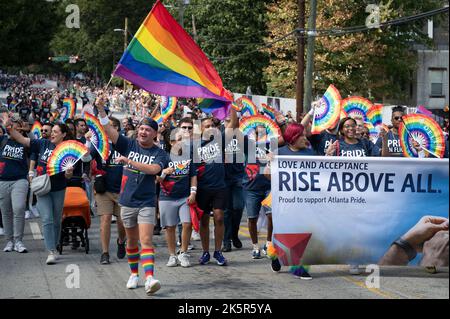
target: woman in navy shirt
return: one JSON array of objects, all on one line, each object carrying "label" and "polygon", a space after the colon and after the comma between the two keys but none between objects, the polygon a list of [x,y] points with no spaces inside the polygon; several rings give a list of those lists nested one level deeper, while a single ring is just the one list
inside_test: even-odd
[{"label": "woman in navy shirt", "polygon": [[[29,151],[21,144],[14,139],[4,135],[0,137],[0,207],[7,243],[4,252],[10,252],[13,250],[20,253],[26,253],[27,249],[22,242],[24,231],[26,202],[28,190],[28,182],[27,178]],[[21,130],[23,122],[20,119],[12,124],[15,130]]]},{"label": "woman in navy shirt", "polygon": [[[37,206],[41,216],[45,245],[49,253],[47,260],[47,264],[55,264],[57,259],[56,247],[60,237],[62,213],[64,204],[66,185],[66,180],[72,178],[73,172],[73,167],[65,171],[50,177],[51,187],[51,191],[47,194],[43,196],[37,196]],[[47,170],[47,163],[53,151],[58,145],[64,141],[71,139],[69,128],[64,124],[55,124],[52,129],[51,135],[49,140],[43,139],[32,139],[23,137],[13,126],[10,130],[10,135],[19,143],[30,148],[31,152],[34,152],[38,154],[37,172],[38,176],[46,174]]]}]

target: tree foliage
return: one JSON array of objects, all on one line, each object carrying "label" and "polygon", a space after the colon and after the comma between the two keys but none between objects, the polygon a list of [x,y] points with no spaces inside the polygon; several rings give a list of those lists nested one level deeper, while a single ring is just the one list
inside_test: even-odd
[{"label": "tree foliage", "polygon": [[193,35],[192,20],[193,14],[197,33],[195,36],[199,45],[210,58],[222,78],[225,87],[235,92],[246,92],[247,86],[251,87],[253,94],[266,94],[264,71],[269,62],[267,53],[261,51],[253,52],[264,44],[264,39],[267,35],[267,12],[265,0],[196,0],[191,2],[186,12],[187,28]]},{"label": "tree foliage", "polygon": [[2,1],[0,8],[0,66],[26,66],[33,63],[42,63],[48,60],[49,42],[53,35],[58,19],[56,12],[57,5],[51,2],[43,1],[16,0],[14,1]]},{"label": "tree foliage", "polygon": [[[408,95],[408,84],[416,67],[415,56],[412,50],[413,43],[427,43],[428,41],[423,31],[424,20],[404,25],[349,34],[341,36],[325,36],[316,38],[314,85],[313,94],[318,95],[323,94],[329,84],[335,84],[340,90],[343,96],[359,94],[380,101],[388,99],[406,100]],[[275,45],[271,51],[271,62],[267,70],[270,90],[277,95],[295,97],[296,61],[296,42],[294,38],[289,41],[280,42]],[[317,16],[317,29],[339,29],[352,26],[364,25],[368,15],[365,11],[366,7],[371,1],[349,0],[325,0],[318,1]],[[270,15],[269,29],[273,39],[297,27],[297,0],[279,0],[269,7]],[[386,21],[427,11],[439,7],[442,1],[432,0],[419,1],[409,0],[388,0],[380,3],[381,22]]]}]

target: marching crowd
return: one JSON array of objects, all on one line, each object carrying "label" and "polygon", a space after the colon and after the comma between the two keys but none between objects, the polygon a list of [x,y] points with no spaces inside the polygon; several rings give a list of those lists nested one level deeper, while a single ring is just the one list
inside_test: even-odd
[{"label": "marching crowd", "polygon": [[[145,272],[145,291],[151,295],[160,289],[161,284],[154,276],[155,249],[153,243],[153,234],[164,228],[169,256],[167,267],[190,267],[192,263],[189,253],[192,238],[200,235],[202,250],[199,265],[205,265],[213,258],[219,266],[227,266],[227,259],[223,254],[243,247],[238,235],[242,217],[245,209],[252,243],[251,259],[262,259],[271,243],[273,227],[271,209],[261,204],[271,193],[270,165],[273,155],[366,157],[371,156],[403,156],[398,131],[405,109],[399,106],[392,109],[392,125],[387,132],[383,130],[375,143],[370,140],[362,118],[344,118],[334,127],[314,135],[310,134],[315,103],[299,124],[281,113],[276,113],[276,121],[283,135],[272,139],[264,126],[257,127],[254,136],[244,136],[238,131],[240,113],[231,107],[228,117],[221,121],[202,112],[196,105],[195,98],[183,101],[190,111],[183,114],[179,111],[167,121],[159,124],[152,119],[157,113],[158,98],[138,90],[100,89],[77,83],[75,91],[31,87],[32,81],[27,77],[19,77],[0,83],[9,93],[3,114],[0,135],[0,194],[1,226],[6,244],[4,252],[27,252],[23,239],[26,210],[34,209],[41,217],[45,247],[48,252],[47,264],[56,264],[66,188],[71,186],[85,188],[101,219],[100,227],[102,254],[99,262],[108,265],[111,226],[114,215],[118,229],[117,256],[121,259],[127,257],[131,274],[126,288],[133,289],[138,287],[140,262]],[[29,189],[33,179],[46,173],[48,160],[53,150],[61,143],[68,140],[77,140],[91,149],[74,167],[50,177],[51,191],[35,198]],[[61,123],[58,112],[64,98],[81,99],[82,113],[88,112],[98,117],[108,136],[111,150],[108,160],[104,160],[92,145],[86,122],[82,115]],[[261,211],[267,216],[267,239],[262,244],[258,240],[258,220]],[[30,127],[36,120],[42,124],[42,139],[35,139],[30,133]],[[130,117],[121,121],[110,115],[111,110],[130,110]],[[192,209],[199,212],[198,233],[193,230]],[[100,192],[94,190],[98,176],[103,176],[104,190]],[[210,218],[214,219],[214,241],[210,247]],[[273,259],[271,265],[273,271],[279,271],[282,267],[277,259]],[[312,278],[304,268],[299,276],[304,279]],[[350,271],[356,275],[359,271],[357,265],[352,265]],[[416,148],[422,156],[427,156],[417,143]],[[446,136],[446,157],[448,157],[448,135]],[[177,241],[180,247],[177,253]]]}]

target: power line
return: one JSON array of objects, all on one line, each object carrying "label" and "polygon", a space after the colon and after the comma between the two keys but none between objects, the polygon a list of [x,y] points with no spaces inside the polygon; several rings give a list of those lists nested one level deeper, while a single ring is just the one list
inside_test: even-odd
[{"label": "power line", "polygon": [[400,25],[419,20],[424,18],[441,14],[449,11],[449,6],[441,8],[418,14],[406,17],[399,18],[386,22],[380,23],[379,27],[373,28],[362,25],[338,29],[317,29],[313,30],[309,29],[296,29],[275,40],[272,41],[254,50],[234,56],[226,57],[220,57],[212,58],[213,61],[222,61],[238,59],[245,56],[255,53],[268,48],[281,41],[292,40],[288,38],[294,35],[300,38],[304,38],[310,36],[320,37],[329,36],[339,36],[347,34],[376,30],[386,27]]}]

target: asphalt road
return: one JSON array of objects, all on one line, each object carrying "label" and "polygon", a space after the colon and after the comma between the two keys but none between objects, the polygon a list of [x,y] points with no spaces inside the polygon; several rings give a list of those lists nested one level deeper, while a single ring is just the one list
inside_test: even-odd
[{"label": "asphalt road", "polygon": [[[196,248],[190,252],[193,267],[185,269],[180,267],[172,268],[165,267],[168,257],[164,235],[155,236],[156,250],[155,275],[162,283],[162,289],[153,297],[147,297],[142,286],[136,290],[127,290],[125,286],[129,275],[129,269],[126,260],[118,260],[115,254],[115,246],[116,231],[113,230],[111,249],[111,265],[100,265],[99,226],[99,217],[94,217],[90,231],[91,250],[88,255],[81,248],[74,251],[67,246],[57,265],[49,266],[45,264],[47,255],[41,235],[40,219],[27,220],[24,242],[29,250],[28,254],[8,253],[0,252],[0,299],[32,298],[69,299],[113,299],[117,298],[130,299],[142,298],[165,299],[274,299],[360,299],[449,298],[449,279],[448,268],[439,269],[439,273],[433,275],[418,267],[382,267],[380,274],[380,288],[371,288],[366,286],[367,275],[350,276],[345,265],[330,265],[312,266],[310,271],[314,279],[310,281],[304,281],[296,278],[288,272],[287,267],[283,267],[281,273],[273,273],[270,268],[270,260],[266,258],[255,260],[251,259],[251,244],[245,223],[242,224],[240,235],[245,247],[225,254],[230,264],[226,267],[221,267],[212,262],[205,266],[199,265],[197,261],[200,256],[200,241],[193,242]],[[74,277],[78,271],[79,281]],[[0,238],[3,245],[4,240]]]}]

